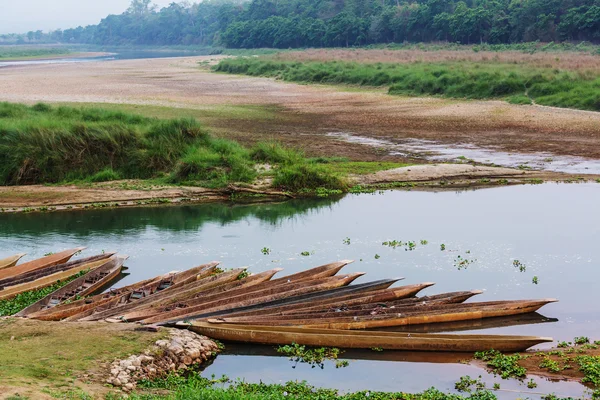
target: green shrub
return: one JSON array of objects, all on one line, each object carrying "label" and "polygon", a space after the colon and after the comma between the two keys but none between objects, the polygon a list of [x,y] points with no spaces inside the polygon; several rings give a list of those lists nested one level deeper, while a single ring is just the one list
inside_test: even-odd
[{"label": "green shrub", "polygon": [[276,169],[274,181],[273,182],[274,186],[293,191],[297,191],[303,189],[315,189],[319,188],[345,190],[347,186],[343,179],[337,176],[330,174],[326,169],[319,165],[303,163],[303,164],[282,165]]},{"label": "green shrub", "polygon": [[107,168],[93,175],[89,178],[89,181],[94,182],[101,182],[112,181],[121,179],[121,178],[120,174],[115,171],[111,168]]}]

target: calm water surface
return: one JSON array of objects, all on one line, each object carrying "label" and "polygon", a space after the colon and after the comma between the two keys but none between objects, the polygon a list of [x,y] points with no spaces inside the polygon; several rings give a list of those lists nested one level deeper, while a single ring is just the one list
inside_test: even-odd
[{"label": "calm water surface", "polygon": [[[345,272],[364,271],[368,274],[356,282],[401,276],[407,278],[398,284],[434,281],[438,284],[421,293],[428,294],[457,290],[482,289],[486,291],[474,299],[485,300],[556,297],[561,301],[542,308],[540,316],[525,319],[492,321],[480,324],[478,332],[550,336],[560,341],[583,335],[600,340],[600,292],[596,289],[600,278],[598,247],[600,241],[600,184],[545,184],[532,186],[498,187],[478,191],[448,192],[389,191],[381,194],[349,195],[341,199],[305,200],[276,204],[235,206],[220,204],[174,207],[105,210],[40,214],[0,215],[0,257],[26,251],[32,258],[49,252],[82,245],[88,246],[86,256],[105,250],[116,250],[129,256],[129,275],[118,284],[127,284],[177,269],[183,269],[217,259],[227,268],[248,266],[256,272],[282,266],[287,273],[342,259],[355,259],[354,263],[345,268]],[[420,391],[432,386],[449,391],[461,375],[482,376],[488,382],[499,381],[475,366],[443,363],[456,361],[456,357],[423,354],[356,352],[345,354],[352,360],[348,368],[338,369],[327,363],[324,370],[301,365],[295,367],[285,358],[277,357],[271,347],[230,346],[226,355],[218,357],[205,373],[272,382],[307,379],[312,384],[348,390],[389,390]],[[503,388],[524,392],[534,398],[535,392],[577,396],[582,395],[582,387],[574,383],[551,383],[538,378],[538,388],[532,391],[517,382],[501,382]],[[382,241],[395,240],[418,242],[414,251],[382,246]],[[441,327],[445,331],[474,331],[475,325],[461,324]],[[457,270],[458,256],[474,261],[465,269]],[[525,273],[512,266],[515,258],[527,267]],[[524,397],[516,392],[502,392],[502,398]],[[269,256],[261,253],[263,246],[271,249]],[[308,257],[299,256],[302,251],[314,252]],[[531,283],[535,275],[540,283]],[[442,243],[447,251],[439,250]]]},{"label": "calm water surface", "polygon": [[0,68],[4,67],[30,65],[57,64],[83,63],[99,61],[127,60],[134,59],[168,58],[175,57],[184,57],[208,55],[206,51],[199,51],[153,50],[125,50],[127,51],[118,50],[104,49],[103,52],[111,54],[109,55],[94,57],[59,58],[45,59],[36,59],[17,61],[0,61]]}]

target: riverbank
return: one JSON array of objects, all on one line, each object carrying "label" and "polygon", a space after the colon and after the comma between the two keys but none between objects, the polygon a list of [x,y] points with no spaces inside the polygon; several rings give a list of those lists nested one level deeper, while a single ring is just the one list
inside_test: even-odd
[{"label": "riverbank", "polygon": [[[193,375],[186,378],[175,373],[168,364],[161,361],[165,354],[178,350],[172,347],[174,342],[183,347],[181,352],[198,347],[209,349],[198,359],[200,363],[194,368],[203,368],[218,351],[205,337],[184,337],[187,332],[162,328],[158,330],[137,330],[136,324],[78,323],[55,323],[13,318],[1,318],[0,324],[0,389],[5,399],[11,395],[34,399],[69,398],[118,398],[134,389],[133,398],[148,396],[157,399],[184,398],[182,392],[189,396],[210,395],[214,398],[227,398],[228,390],[240,397],[243,392],[259,400],[268,394],[273,398],[285,397],[284,392],[301,397],[318,392],[328,399],[359,398],[403,398],[410,399],[429,398],[426,393],[376,392],[362,391],[344,395],[336,390],[310,387],[305,383],[260,385],[232,381],[230,390],[220,385],[228,380],[212,380]],[[597,360],[600,355],[597,344],[589,343],[541,351],[530,351],[518,354],[518,365],[524,368],[527,375],[520,378],[530,382],[540,377],[555,380],[570,380],[580,382],[591,374],[578,367],[575,360],[579,357],[585,357],[589,360]],[[463,393],[463,397],[432,389],[439,399],[457,399],[471,396],[473,392],[484,391],[500,397],[504,380],[498,379],[498,387],[475,387],[477,380],[473,379],[470,387],[455,386]],[[506,362],[497,373],[516,370]],[[485,362],[477,360],[473,364],[483,369],[489,368]],[[106,385],[107,380],[113,381],[121,376],[117,385]],[[121,380],[131,383],[128,389],[121,385]],[[162,366],[166,367],[160,374],[157,370]],[[198,340],[205,340],[201,343],[193,344]]]},{"label": "riverbank", "polygon": [[198,67],[224,58],[207,56],[170,59],[132,60],[87,63],[84,69],[77,65],[46,65],[15,67],[9,72],[0,72],[0,83],[5,89],[0,96],[1,100],[31,103],[42,101],[64,103],[101,103],[111,108],[111,103],[120,103],[117,107],[126,111],[173,116],[192,116],[206,122],[215,134],[249,144],[275,138],[285,144],[303,148],[309,156],[342,156],[357,161],[379,160],[408,162],[421,156],[415,153],[409,157],[356,143],[346,143],[328,134],[332,132],[344,132],[372,138],[398,140],[409,138],[434,141],[447,147],[458,147],[465,144],[525,155],[546,152],[551,155],[565,155],[600,159],[600,113],[535,106],[518,106],[499,101],[472,101],[435,98],[410,98],[391,96],[377,89],[354,89],[317,85],[301,85],[277,81],[273,79],[216,74]]},{"label": "riverbank", "polygon": [[[319,197],[340,194],[334,191],[283,192],[269,186],[268,181],[247,187],[232,185],[220,189],[189,186],[171,186],[140,180],[119,180],[110,182],[63,185],[0,186],[0,213],[68,211],[113,208],[222,202],[254,203],[259,202],[276,202],[297,197]],[[428,164],[389,169],[362,175],[351,175],[349,179],[352,186],[350,191],[356,193],[387,189],[434,190],[438,191],[470,188],[475,189],[509,185],[528,184],[538,184],[546,182],[581,183],[600,180],[600,175],[581,176],[540,171],[525,171],[516,169],[478,166],[467,164]]]}]

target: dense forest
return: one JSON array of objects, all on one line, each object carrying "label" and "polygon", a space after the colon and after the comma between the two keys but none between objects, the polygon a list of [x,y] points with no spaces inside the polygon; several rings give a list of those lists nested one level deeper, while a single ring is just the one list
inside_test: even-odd
[{"label": "dense forest", "polygon": [[207,0],[193,4],[187,2],[175,3],[159,10],[151,4],[151,0],[133,0],[129,9],[121,15],[111,15],[103,19],[99,24],[43,34],[39,32],[29,32],[21,40],[25,42],[33,42],[45,38],[63,42],[103,45],[216,45],[231,48],[258,48],[265,47],[280,48],[358,46],[381,43],[447,41],[467,44],[485,42],[494,44],[533,41],[581,41],[600,42],[600,0],[327,0]]}]

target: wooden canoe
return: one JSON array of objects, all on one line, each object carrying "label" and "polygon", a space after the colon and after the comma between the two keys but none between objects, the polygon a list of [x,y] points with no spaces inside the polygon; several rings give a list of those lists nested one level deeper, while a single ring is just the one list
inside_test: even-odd
[{"label": "wooden canoe", "polygon": [[0,259],[0,270],[2,269],[9,268],[15,266],[20,259],[26,255],[25,253],[21,253],[2,259]]},{"label": "wooden canoe", "polygon": [[344,267],[349,264],[353,262],[353,260],[340,260],[342,261],[327,264],[313,268],[290,275],[279,278],[272,281],[270,281],[274,284],[278,284],[282,282],[289,282],[305,280],[311,280],[313,279],[332,276],[336,274]]},{"label": "wooden canoe", "polygon": [[500,335],[457,335],[404,333],[373,331],[355,331],[301,328],[295,328],[234,325],[194,321],[190,323],[180,323],[176,326],[219,340],[227,341],[273,345],[286,345],[294,343],[307,346],[351,348],[358,349],[370,349],[376,347],[386,350],[431,351],[456,352],[473,352],[493,349],[504,352],[512,352],[523,351],[538,344],[553,341],[552,338],[544,337]]},{"label": "wooden canoe", "polygon": [[[456,305],[463,303],[470,298],[483,292],[479,291],[462,291],[460,292],[452,292],[417,298],[404,299],[387,302],[375,302],[354,306],[348,306],[342,302],[331,307],[314,309],[300,309],[284,314],[293,317],[305,315],[314,315],[325,318],[329,316],[345,316],[374,315],[398,312],[403,311],[409,308],[417,310],[426,307],[451,304]],[[263,315],[283,315],[265,312]]]},{"label": "wooden canoe", "polygon": [[134,285],[130,285],[121,289],[111,289],[107,292],[71,302],[66,304],[60,304],[50,309],[41,310],[37,312],[30,314],[29,318],[47,321],[59,321],[90,310],[91,312],[112,300],[119,302],[122,297],[132,292],[137,288],[143,289],[152,286],[160,287],[161,282],[173,274],[168,274],[161,276],[138,282]]},{"label": "wooden canoe", "polygon": [[63,302],[88,295],[108,284],[119,275],[126,257],[112,256],[101,266],[76,279],[16,314],[16,316],[25,317],[29,314],[47,308],[51,308]]},{"label": "wooden canoe", "polygon": [[[303,286],[307,286],[308,282],[331,277],[341,270],[346,265],[353,262],[352,260],[343,260],[341,261],[327,264],[313,268],[280,278],[260,283],[255,285],[250,289],[243,287],[233,288],[225,286],[211,290],[204,290],[200,293],[193,294],[193,296],[188,296],[185,294],[176,298],[166,299],[162,300],[151,305],[152,307],[161,306],[168,306],[172,304],[180,303],[185,307],[191,307],[225,298],[229,301],[232,297],[253,292],[255,297],[259,291],[270,291],[278,290],[289,291],[292,284],[297,284]],[[188,297],[188,301],[183,301],[183,297]],[[135,321],[138,316],[131,316]],[[265,292],[260,293],[265,296]],[[228,292],[224,295],[224,291]]]},{"label": "wooden canoe", "polygon": [[88,317],[82,318],[82,321],[89,321],[98,320],[115,317],[121,317],[126,313],[136,308],[153,304],[162,304],[166,301],[172,301],[176,302],[192,296],[203,291],[217,287],[228,283],[237,280],[240,274],[245,271],[246,267],[244,267],[209,276],[180,287],[173,294],[171,291],[159,292],[140,300],[130,304],[125,304],[93,315]]},{"label": "wooden canoe", "polygon": [[379,315],[367,315],[321,318],[314,316],[307,317],[303,315],[224,318],[219,319],[226,323],[274,326],[296,326],[310,328],[341,329],[369,329],[386,327],[425,324],[432,323],[471,320],[494,317],[524,314],[536,311],[546,304],[558,301],[554,299],[510,301],[433,306],[416,311],[412,310],[408,311],[398,310],[394,313]]},{"label": "wooden canoe", "polygon": [[21,274],[49,267],[54,265],[61,264],[66,262],[77,253],[85,249],[85,247],[78,247],[80,248],[71,249],[50,255],[14,266],[9,268],[0,269],[0,280],[17,276]]},{"label": "wooden canoe", "polygon": [[201,296],[187,300],[183,300],[175,302],[169,299],[159,304],[151,304],[146,306],[138,307],[123,316],[123,318],[129,321],[136,321],[178,309],[190,307],[195,304],[203,303],[205,298],[218,298],[224,301],[234,296],[235,293],[243,293],[247,291],[252,291],[254,287],[259,286],[263,283],[269,281],[274,275],[282,270],[280,267],[255,274],[250,275],[242,279],[209,289],[205,291],[201,292]]},{"label": "wooden canoe", "polygon": [[102,306],[107,306],[107,309],[124,303],[123,299],[130,299],[135,297],[140,294],[134,292],[140,292],[144,298],[150,295],[163,290],[172,289],[209,275],[213,273],[219,262],[213,262],[180,272],[172,272],[161,276],[148,279],[117,289],[110,289],[108,292],[69,303],[59,305],[50,309],[42,310],[32,314],[28,317],[42,320],[57,321],[90,311],[86,316],[90,315],[98,308]]},{"label": "wooden canoe", "polygon": [[63,271],[80,266],[82,264],[101,260],[105,260],[117,253],[111,252],[70,261],[44,268],[40,270],[36,270],[21,274],[14,277],[5,279],[0,281],[0,289],[34,281],[48,275]]},{"label": "wooden canoe", "polygon": [[[249,276],[237,281],[214,288],[214,290],[221,290],[221,288],[228,286],[236,287],[245,286],[251,286],[260,282],[268,280],[274,275],[282,269],[280,267],[275,269],[258,274]],[[151,313],[155,310],[170,310],[177,307],[170,306],[162,307],[155,307],[147,306],[145,307],[138,307],[132,312],[142,312]],[[68,318],[68,320],[73,321],[91,316],[93,312],[85,312]],[[112,308],[115,305],[107,304],[94,311],[99,312]]]},{"label": "wooden canoe", "polygon": [[299,308],[285,312],[272,312],[267,309],[260,314],[254,315],[287,315],[293,317],[297,315],[316,315],[320,317],[325,317],[328,315],[340,316],[349,315],[376,315],[382,310],[385,312],[393,312],[393,310],[402,309],[406,307],[421,307],[427,305],[460,304],[474,296],[482,293],[482,291],[476,290],[474,291],[468,291],[452,292],[429,296],[407,298],[385,302],[380,301],[372,302],[356,305],[349,305],[343,301],[326,307],[321,306],[317,307]]},{"label": "wooden canoe", "polygon": [[57,282],[67,279],[83,271],[88,270],[92,271],[96,268],[104,264],[107,260],[101,259],[101,260],[84,263],[79,264],[79,265],[64,271],[60,271],[33,281],[13,286],[6,287],[0,291],[0,300],[9,299],[20,294],[28,291],[37,290],[52,285]]},{"label": "wooden canoe", "polygon": [[[288,290],[279,290],[275,293],[271,292],[267,293],[263,292],[260,296],[254,292],[243,295],[230,298],[226,303],[221,300],[163,314],[142,321],[142,323],[172,323],[178,319],[189,319],[206,318],[210,316],[218,315],[224,311],[236,308],[259,306],[263,304],[312,292],[317,292],[347,285],[365,273],[360,272],[341,276],[334,276],[301,283],[302,287],[290,290],[297,285],[291,284]],[[277,288],[285,289],[285,286]]]},{"label": "wooden canoe", "polygon": [[395,288],[379,290],[365,293],[360,292],[351,294],[341,293],[341,296],[327,296],[323,299],[318,293],[313,297],[304,299],[300,302],[293,299],[289,299],[272,306],[266,305],[256,309],[240,311],[231,314],[227,314],[228,317],[239,316],[249,316],[275,313],[285,315],[289,313],[293,313],[297,310],[302,309],[306,311],[310,311],[314,309],[321,309],[342,304],[346,306],[358,305],[368,303],[376,303],[412,297],[422,290],[435,284],[429,281],[425,283],[408,285]]},{"label": "wooden canoe", "polygon": [[175,288],[180,284],[192,281],[200,277],[208,275],[212,273],[218,264],[218,262],[214,262],[208,264],[199,266],[183,272],[174,272],[135,283],[121,288],[115,289],[111,288],[108,292],[76,301],[68,304],[59,305],[51,309],[42,310],[29,316],[31,318],[46,320],[61,320],[65,319],[69,320],[74,316],[73,320],[90,315],[98,308],[103,307],[112,307],[117,305],[124,304],[144,298],[161,291]]}]

